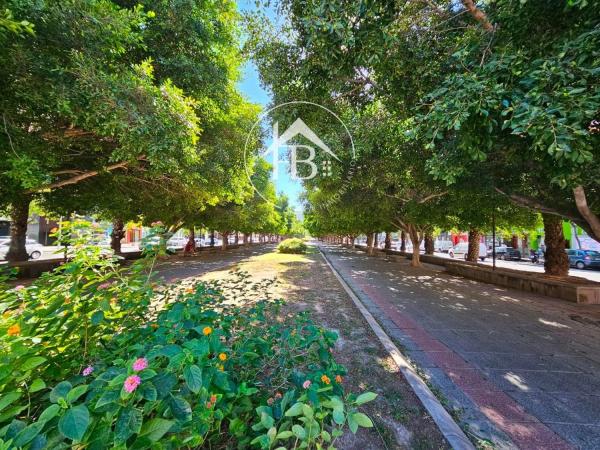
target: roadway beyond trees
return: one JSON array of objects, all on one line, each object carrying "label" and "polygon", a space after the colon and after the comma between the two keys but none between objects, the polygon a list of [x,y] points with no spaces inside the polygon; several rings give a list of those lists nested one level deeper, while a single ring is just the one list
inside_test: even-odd
[{"label": "roadway beyond trees", "polygon": [[425,373],[471,430],[492,441],[500,448],[586,448],[600,448],[600,307],[577,305],[450,276],[435,266],[411,267],[409,261],[392,262],[382,258],[372,258],[358,251],[335,247],[321,246],[330,262],[382,324],[388,333]]}]

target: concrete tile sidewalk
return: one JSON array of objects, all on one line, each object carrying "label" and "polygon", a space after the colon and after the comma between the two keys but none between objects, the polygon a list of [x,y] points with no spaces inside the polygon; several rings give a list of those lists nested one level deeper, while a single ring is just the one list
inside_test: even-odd
[{"label": "concrete tile sidewalk", "polygon": [[369,308],[379,311],[378,319],[389,334],[405,348],[406,352],[426,373],[452,404],[463,409],[462,417],[475,433],[494,441],[498,447],[531,449],[578,448],[587,449],[600,448],[600,305],[577,305],[447,275],[434,266],[416,269],[409,266],[409,261],[394,262],[381,258],[367,257],[364,253],[336,247],[323,247],[331,262]]}]

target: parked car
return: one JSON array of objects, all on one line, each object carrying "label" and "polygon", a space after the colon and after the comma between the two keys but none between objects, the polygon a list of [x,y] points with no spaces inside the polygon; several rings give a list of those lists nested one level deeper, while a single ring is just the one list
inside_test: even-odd
[{"label": "parked car", "polygon": [[600,267],[600,252],[591,250],[576,250],[572,249],[567,251],[570,266],[579,269],[592,268],[596,268]]},{"label": "parked car", "polygon": [[[40,258],[42,254],[43,249],[43,245],[33,239],[26,239],[26,250],[30,259],[36,259]],[[10,238],[3,238],[0,242],[0,260],[6,259],[6,254],[8,253],[10,244]]]},{"label": "parked car", "polygon": [[[461,242],[449,249],[448,253],[451,258],[458,258],[462,256],[465,260],[467,258],[468,250],[468,242]],[[485,244],[479,242],[479,257],[481,261],[484,261],[487,256],[487,248]]]},{"label": "parked car", "polygon": [[435,251],[439,252],[443,252],[447,253],[453,246],[453,244],[451,240],[443,240],[437,239],[439,240],[436,240],[434,245]]},{"label": "parked car", "polygon": [[496,258],[504,260],[517,260],[517,261],[521,259],[521,254],[519,250],[505,245],[496,247]]},{"label": "parked car", "polygon": [[188,238],[184,237],[173,236],[167,240],[166,246],[168,250],[177,250],[185,248],[185,246],[188,242]]}]

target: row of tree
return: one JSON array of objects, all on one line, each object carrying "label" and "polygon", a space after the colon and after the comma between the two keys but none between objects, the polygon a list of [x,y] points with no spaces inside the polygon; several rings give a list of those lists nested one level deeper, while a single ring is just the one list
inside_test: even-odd
[{"label": "row of tree", "polygon": [[[309,100],[338,111],[354,136],[356,155],[349,154],[349,145],[339,138],[338,154],[346,152],[345,164],[335,164],[332,176],[307,181],[306,224],[312,234],[353,236],[375,232],[402,230],[413,242],[413,264],[419,265],[418,248],[435,227],[469,229],[471,243],[476,243],[481,232],[488,231],[494,221],[499,225],[532,228],[540,212],[544,221],[547,274],[564,275],[569,271],[561,222],[569,219],[600,241],[600,138],[596,119],[600,111],[600,10],[586,0],[496,0],[479,4],[471,0],[384,1],[304,0],[282,0],[281,7],[290,18],[282,28],[265,34],[265,20],[254,18],[251,46],[265,84],[271,87],[276,104],[291,100]],[[473,244],[469,259],[476,259],[477,249]]]},{"label": "row of tree", "polygon": [[[113,221],[113,247],[119,251],[124,222],[141,219],[146,223],[160,220],[172,230],[198,225],[225,233],[232,231],[287,234],[290,210],[285,199],[277,197],[264,162],[256,157],[260,136],[249,142],[244,156],[246,134],[258,117],[259,108],[245,100],[235,88],[244,56],[240,47],[240,19],[234,1],[204,2],[198,1],[166,2],[159,0],[67,0],[59,2],[41,2],[34,0],[9,0],[2,3],[0,23],[0,209],[11,216],[11,241],[8,260],[26,260],[25,237],[30,206],[33,201],[52,214],[67,216],[75,211]],[[274,208],[279,201],[283,209]]]}]

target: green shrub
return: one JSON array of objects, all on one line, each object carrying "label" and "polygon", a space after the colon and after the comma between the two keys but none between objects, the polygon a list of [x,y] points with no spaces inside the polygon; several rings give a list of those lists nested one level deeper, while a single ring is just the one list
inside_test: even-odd
[{"label": "green shrub", "polygon": [[307,248],[306,243],[301,239],[293,238],[283,240],[277,247],[278,252],[282,253],[297,254],[302,254],[306,252]]},{"label": "green shrub", "polygon": [[193,287],[157,286],[150,282],[155,253],[126,272],[98,250],[74,244],[73,260],[56,272],[46,275],[29,286],[0,290],[0,352],[0,448],[55,449],[76,447],[90,449],[123,448],[248,448],[329,448],[348,426],[353,433],[360,426],[372,426],[371,422],[357,407],[376,396],[368,392],[359,396],[344,393],[343,378],[347,371],[332,358],[331,350],[338,336],[315,325],[306,313],[282,318],[279,312],[282,301],[257,300],[246,306],[239,306],[247,292],[257,291],[242,273],[226,288],[200,283]]}]

